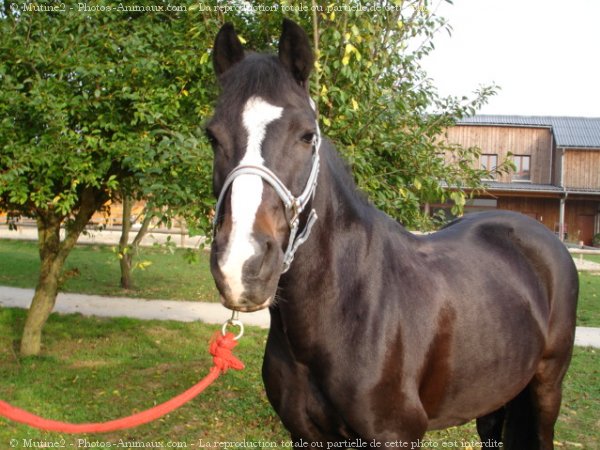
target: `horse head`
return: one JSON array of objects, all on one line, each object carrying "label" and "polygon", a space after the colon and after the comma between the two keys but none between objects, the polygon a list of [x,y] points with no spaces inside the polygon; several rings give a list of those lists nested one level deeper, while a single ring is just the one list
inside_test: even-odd
[{"label": "horse head", "polygon": [[213,187],[217,201],[211,257],[211,270],[224,305],[231,309],[248,312],[268,307],[274,300],[280,277],[290,267],[296,248],[307,238],[317,213],[309,207],[315,192],[318,173],[320,136],[314,104],[308,94],[308,80],[314,61],[308,37],[299,25],[285,19],[277,55],[246,53],[232,25],[226,23],[217,34],[213,52],[213,63],[222,90],[213,117],[205,128],[214,150]]}]

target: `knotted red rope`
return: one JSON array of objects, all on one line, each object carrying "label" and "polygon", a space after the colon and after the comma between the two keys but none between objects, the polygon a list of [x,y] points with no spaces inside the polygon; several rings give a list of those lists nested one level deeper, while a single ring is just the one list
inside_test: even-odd
[{"label": "knotted red rope", "polygon": [[238,344],[231,332],[224,335],[220,332],[216,332],[211,339],[209,350],[213,357],[213,366],[207,376],[191,388],[172,399],[145,411],[123,418],[102,423],[91,423],[75,424],[45,419],[13,406],[0,400],[0,415],[11,420],[44,430],[67,433],[100,433],[109,432],[131,428],[153,421],[171,412],[196,397],[223,373],[230,369],[240,370],[244,368],[244,364],[232,354],[232,350]]}]

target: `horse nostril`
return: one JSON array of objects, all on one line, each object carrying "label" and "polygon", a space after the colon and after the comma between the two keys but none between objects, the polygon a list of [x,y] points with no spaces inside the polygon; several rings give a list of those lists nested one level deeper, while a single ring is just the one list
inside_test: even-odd
[{"label": "horse nostril", "polygon": [[259,242],[260,253],[258,254],[249,262],[245,268],[249,276],[263,280],[267,280],[272,277],[273,271],[277,269],[277,263],[279,259],[278,251],[279,247],[276,241],[270,237],[265,237],[264,239],[260,239]]}]

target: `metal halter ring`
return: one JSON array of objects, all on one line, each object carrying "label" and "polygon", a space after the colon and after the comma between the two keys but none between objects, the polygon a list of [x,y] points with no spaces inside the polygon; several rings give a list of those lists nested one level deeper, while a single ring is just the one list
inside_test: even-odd
[{"label": "metal halter ring", "polygon": [[222,327],[222,334],[224,337],[227,333],[227,327],[230,326],[239,327],[240,331],[234,338],[235,341],[239,340],[243,336],[244,332],[244,326],[242,322],[238,317],[240,312],[233,310],[232,317],[225,322]]}]

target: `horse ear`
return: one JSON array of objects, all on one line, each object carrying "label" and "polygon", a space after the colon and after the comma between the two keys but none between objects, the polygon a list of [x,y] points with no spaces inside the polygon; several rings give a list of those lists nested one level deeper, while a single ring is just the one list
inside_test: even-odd
[{"label": "horse ear", "polygon": [[225,23],[219,31],[215,39],[213,54],[213,66],[218,77],[219,77],[230,68],[239,62],[244,58],[244,49],[231,23]]},{"label": "horse ear", "polygon": [[288,19],[284,19],[282,29],[282,33],[279,44],[279,58],[281,62],[292,74],[298,83],[303,87],[307,87],[307,81],[314,64],[314,58],[309,39],[304,30],[294,22]]}]

